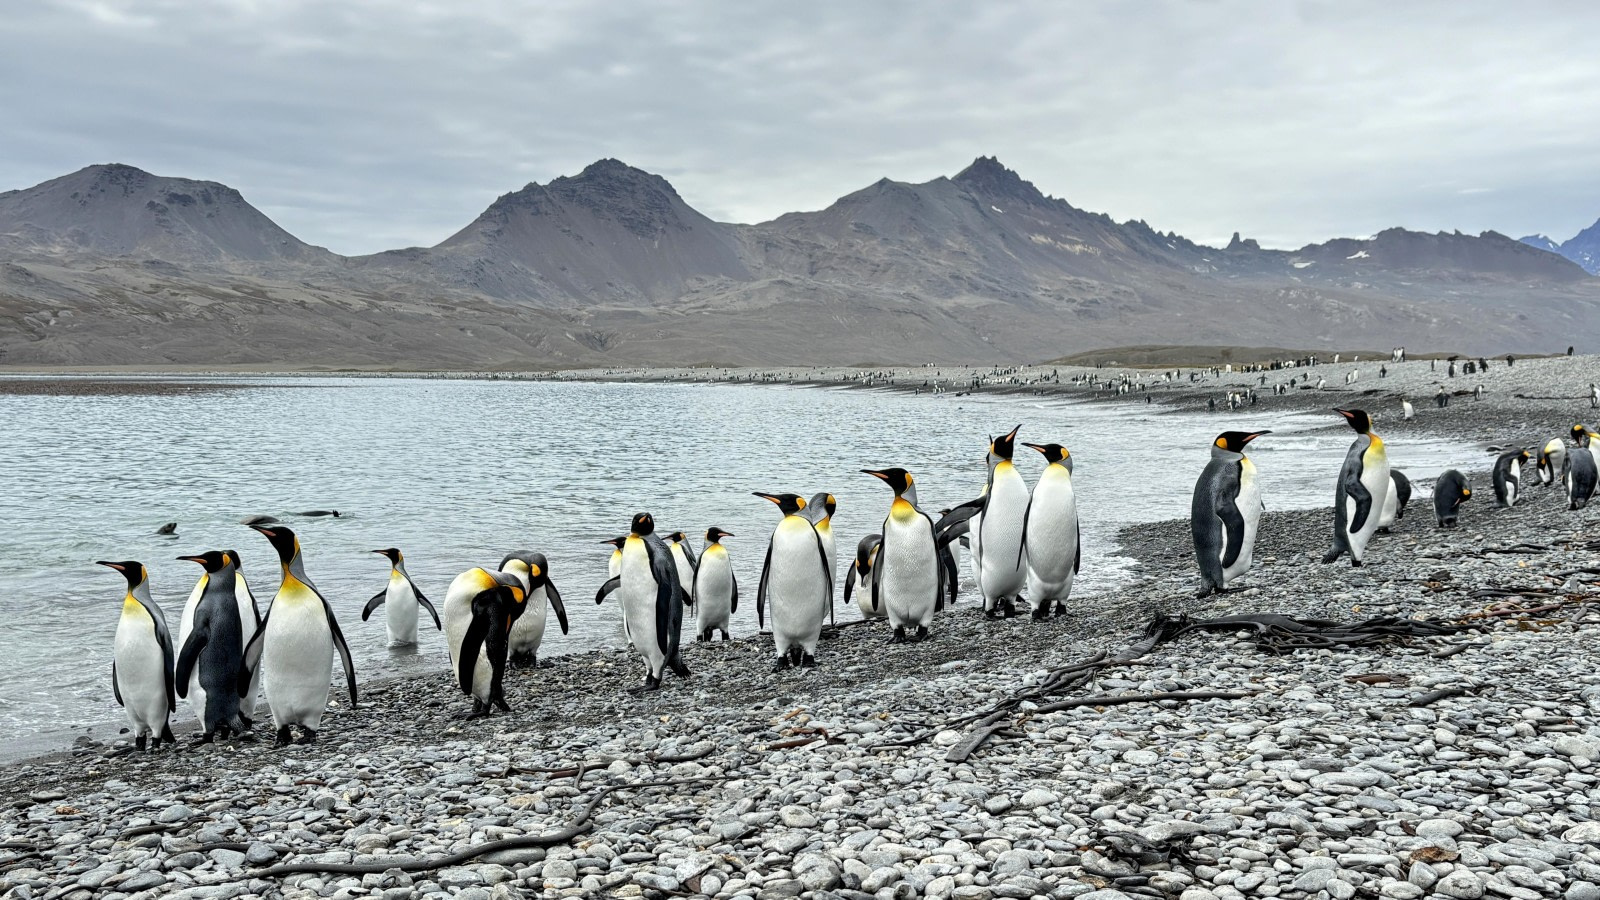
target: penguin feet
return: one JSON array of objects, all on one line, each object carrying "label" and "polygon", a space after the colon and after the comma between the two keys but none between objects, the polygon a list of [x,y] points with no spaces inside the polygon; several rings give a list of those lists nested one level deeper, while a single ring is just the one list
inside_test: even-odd
[{"label": "penguin feet", "polygon": [[491,696],[491,701],[492,706],[497,707],[502,711],[509,714],[511,710],[502,695]]},{"label": "penguin feet", "polygon": [[1364,566],[1364,563],[1362,561],[1352,558],[1352,568],[1359,568]]},{"label": "penguin feet", "polygon": [[801,668],[814,668],[817,664],[815,657],[810,653],[803,653],[799,664]]},{"label": "penguin feet", "polygon": [[528,668],[537,665],[537,657],[535,653],[530,653],[523,651],[519,651],[510,654],[508,662],[514,667],[519,668]]},{"label": "penguin feet", "polygon": [[1034,621],[1042,621],[1049,617],[1050,608],[1048,604],[1031,609],[1030,618]]},{"label": "penguin feet", "polygon": [[302,735],[296,743],[303,745],[315,744],[317,739],[317,733],[312,729],[303,725],[300,728]]},{"label": "penguin feet", "polygon": [[463,716],[463,721],[469,721],[484,717],[491,715],[491,709],[489,705],[474,697],[472,710]]},{"label": "penguin feet", "polygon": [[792,663],[788,655],[784,654],[777,657],[776,661],[772,670],[775,673],[787,670],[792,667]]},{"label": "penguin feet", "polygon": [[1004,618],[1012,618],[1016,616],[1018,611],[1013,603],[1012,599],[1008,598],[1001,601],[999,605]]},{"label": "penguin feet", "polygon": [[702,643],[709,642],[711,638],[710,639],[711,632],[708,631],[699,633],[696,637],[696,643]]},{"label": "penguin feet", "polygon": [[216,735],[210,732],[201,735],[190,743],[190,747],[192,748],[214,743]]},{"label": "penguin feet", "polygon": [[1064,602],[1057,601],[1054,608],[1053,614],[1056,616],[1064,616],[1068,614],[1068,609]]},{"label": "penguin feet", "polygon": [[919,643],[927,640],[930,635],[930,630],[927,626],[919,625],[916,629],[911,639],[912,643]]},{"label": "penguin feet", "polygon": [[242,732],[246,732],[253,728],[255,719],[240,714],[240,721],[242,725]]},{"label": "penguin feet", "polygon": [[672,672],[679,678],[686,678],[691,677],[692,673],[681,659],[675,657],[668,664]]},{"label": "penguin feet", "polygon": [[994,608],[987,608],[983,610],[983,615],[986,619],[995,620],[1005,618],[997,604]]},{"label": "penguin feet", "polygon": [[147,746],[147,737],[142,734],[135,738],[134,744],[134,748],[139,751],[145,751]]},{"label": "penguin feet", "polygon": [[888,641],[889,644],[902,644],[907,643],[906,631],[904,626],[897,626],[894,630],[892,637]]},{"label": "penguin feet", "polygon": [[275,749],[289,746],[293,743],[293,739],[291,729],[289,725],[282,725],[276,732],[273,747]]},{"label": "penguin feet", "polygon": [[1321,560],[1322,564],[1330,564],[1338,560],[1345,552],[1342,548],[1335,547],[1326,553]]},{"label": "penguin feet", "polygon": [[653,691],[660,690],[662,685],[662,679],[652,675],[647,677],[644,684],[628,689],[628,693],[637,696]]}]

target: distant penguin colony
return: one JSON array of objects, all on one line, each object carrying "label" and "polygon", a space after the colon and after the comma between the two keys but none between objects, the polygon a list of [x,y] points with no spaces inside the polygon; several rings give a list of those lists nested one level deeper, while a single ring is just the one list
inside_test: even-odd
[{"label": "distant penguin colony", "polygon": [[[836,582],[842,578],[843,601],[868,622],[884,621],[889,644],[915,643],[933,638],[935,616],[959,596],[955,544],[965,545],[984,617],[1011,618],[1024,603],[1035,620],[1068,613],[1074,583],[1085,560],[1072,454],[1060,443],[1021,443],[1042,455],[1044,467],[1031,490],[1013,461],[1021,425],[989,441],[980,495],[934,515],[920,507],[914,474],[898,466],[860,470],[893,492],[878,530],[861,538],[841,574],[836,562],[835,495],[755,492],[781,514],[768,539],[755,596],[755,622],[770,635],[775,670],[819,666],[819,648],[835,611]],[[267,539],[279,559],[280,585],[263,613],[232,549],[180,557],[203,570],[182,611],[176,641],[150,591],[148,569],[139,561],[98,562],[122,574],[126,583],[113,643],[112,692],[125,714],[135,750],[175,744],[171,722],[179,700],[187,700],[199,724],[198,743],[249,735],[259,693],[274,718],[275,746],[316,741],[329,705],[337,657],[351,709],[358,703],[355,666],[333,609],[308,576],[299,537],[272,516],[256,515],[242,520]],[[445,637],[453,683],[470,701],[467,719],[512,711],[505,692],[509,668],[538,666],[551,612],[565,635],[569,619],[545,554],[530,549],[507,552],[496,568],[473,567],[454,577],[438,610],[408,571],[400,548],[373,550],[388,561],[387,579],[361,610],[363,623],[381,608],[389,646],[407,647],[429,638],[420,613]],[[611,547],[597,605],[613,595],[621,608],[623,634],[643,664],[643,682],[633,692],[660,690],[667,673],[690,678],[681,641],[685,614],[693,614],[695,641],[731,640],[741,600],[724,528],[707,527],[698,555],[686,531],[660,537],[651,513],[634,514],[628,533],[599,542]],[[1246,450],[1271,431],[1225,431],[1215,437],[1194,486],[1189,517],[1201,597],[1233,591],[1251,570],[1264,503],[1261,476]],[[1322,562],[1348,557],[1363,566],[1374,534],[1392,530],[1403,519],[1413,488],[1362,409],[1337,409],[1355,436],[1335,477],[1333,543]],[[1498,507],[1514,507],[1526,492],[1525,470],[1531,462],[1539,485],[1561,484],[1571,510],[1583,510],[1597,491],[1596,434],[1581,424],[1535,448],[1498,448],[1490,477]],[[1455,528],[1473,491],[1467,476],[1452,468],[1436,478],[1431,496],[1438,528]],[[307,518],[342,518],[336,510],[297,512]],[[1413,405],[1402,398],[1402,420],[1415,417]],[[175,524],[157,533],[176,538]]]}]

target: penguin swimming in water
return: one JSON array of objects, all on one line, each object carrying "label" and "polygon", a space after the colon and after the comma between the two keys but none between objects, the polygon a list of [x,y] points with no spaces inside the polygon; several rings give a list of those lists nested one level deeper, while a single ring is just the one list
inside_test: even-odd
[{"label": "penguin swimming in water", "polygon": [[206,572],[188,636],[182,643],[176,659],[174,675],[178,697],[186,697],[192,680],[196,680],[206,693],[201,718],[202,734],[199,743],[209,743],[219,736],[243,735],[248,729],[241,717],[240,694],[249,688],[249,674],[246,667],[239,609],[235,594],[235,559],[230,551],[211,551],[204,554],[178,558],[200,564]]},{"label": "penguin swimming in water", "polygon": [[419,608],[427,609],[438,630],[442,631],[442,624],[438,612],[414,582],[406,569],[402,552],[397,547],[370,551],[385,557],[391,562],[391,569],[386,587],[371,598],[364,608],[361,617],[364,623],[380,605],[385,608],[388,639],[391,646],[413,646],[417,644]]},{"label": "penguin swimming in water", "polygon": [[162,741],[175,744],[169,717],[176,707],[175,677],[176,651],[162,611],[150,595],[147,568],[137,561],[115,562],[101,561],[96,564],[116,570],[125,577],[127,584],[114,641],[112,681],[115,700],[124,708],[136,749],[144,751],[150,739],[158,749]]},{"label": "penguin swimming in water", "polygon": [[803,498],[793,493],[773,494],[754,492],[757,496],[776,504],[784,515],[771,537],[758,585],[757,604],[758,623],[765,627],[766,606],[770,597],[772,609],[772,630],[777,656],[776,670],[785,669],[796,663],[805,667],[814,666],[816,648],[832,595],[832,586],[821,538],[813,524],[799,513],[807,504]]},{"label": "penguin swimming in water", "polygon": [[1565,470],[1566,448],[1562,438],[1556,437],[1547,442],[1539,449],[1536,461],[1536,470],[1541,484],[1548,485],[1560,480]]},{"label": "penguin swimming in water", "polygon": [[[862,538],[858,545],[856,555],[849,568],[844,589],[844,603],[849,604],[853,591],[856,596],[856,602],[863,619],[886,617],[886,610],[873,607],[873,596],[872,592],[876,574],[875,563],[881,544],[881,534],[871,534]],[[948,545],[944,546],[948,553]]]},{"label": "penguin swimming in water", "polygon": [[727,548],[720,543],[722,538],[735,536],[714,525],[706,531],[704,537],[705,543],[694,575],[695,581],[693,590],[696,606],[697,639],[702,642],[710,641],[714,631],[720,630],[725,641],[730,639],[729,628],[732,613],[737,612],[738,596],[738,584],[728,556]]},{"label": "penguin swimming in water", "polygon": [[1494,493],[1499,507],[1513,508],[1518,498],[1522,468],[1532,455],[1525,449],[1517,449],[1500,454],[1495,461],[1492,471],[1492,480]]},{"label": "penguin swimming in water", "polygon": [[510,662],[520,667],[538,666],[538,651],[544,636],[550,610],[554,610],[562,635],[569,634],[569,625],[562,597],[550,578],[548,562],[544,554],[531,551],[519,551],[508,555],[502,560],[500,571],[508,571],[508,563],[518,559],[525,565],[529,579],[525,586],[527,594],[524,611],[515,621],[510,631],[508,645]]},{"label": "penguin swimming in water", "polygon": [[[812,522],[823,544],[831,584],[837,579],[836,555],[836,541],[831,521],[837,507],[836,498],[831,493],[819,492],[812,497],[803,511],[803,516]],[[835,621],[834,597],[830,595],[829,602],[830,621]]]},{"label": "penguin swimming in water", "polygon": [[266,698],[276,726],[275,747],[290,744],[294,726],[301,731],[300,743],[313,743],[328,703],[333,657],[337,651],[344,671],[351,709],[356,709],[358,697],[352,656],[329,602],[320,594],[306,572],[298,536],[286,526],[249,526],[267,538],[278,554],[281,570],[281,584],[269,605],[260,629],[245,651],[245,676],[238,687],[241,695],[247,690],[252,671],[261,669]]},{"label": "penguin swimming in water", "polygon": [[1435,482],[1433,502],[1439,528],[1452,528],[1456,526],[1462,505],[1470,499],[1472,494],[1470,483],[1458,470],[1450,469],[1442,473]]},{"label": "penguin swimming in water", "polygon": [[1197,480],[1191,504],[1191,529],[1202,582],[1198,598],[1228,590],[1228,584],[1249,570],[1253,560],[1253,547],[1263,506],[1256,468],[1244,452],[1250,442],[1271,432],[1247,432],[1229,431],[1221,434],[1213,441],[1210,460]]},{"label": "penguin swimming in water", "polygon": [[503,563],[502,570],[493,572],[481,567],[462,572],[451,581],[444,604],[444,630],[450,654],[451,669],[462,692],[473,698],[472,710],[464,717],[469,720],[492,714],[494,707],[510,712],[504,696],[504,675],[509,653],[510,635],[517,619],[523,615],[528,595],[528,585],[542,578],[525,560],[513,557]]},{"label": "penguin swimming in water", "polygon": [[1572,427],[1571,432],[1576,446],[1566,449],[1562,481],[1569,497],[1569,509],[1574,511],[1584,509],[1595,494],[1597,483],[1597,464],[1593,453],[1594,445],[1590,439],[1595,436],[1580,424]]},{"label": "penguin swimming in water", "polygon": [[889,468],[882,470],[861,470],[884,481],[896,493],[882,527],[882,536],[873,565],[872,608],[883,611],[894,630],[890,643],[920,642],[928,637],[933,614],[942,605],[944,568],[939,557],[937,532],[934,521],[918,507],[914,477],[903,468]]},{"label": "penguin swimming in water", "polygon": [[1081,564],[1081,539],[1072,473],[1074,464],[1066,447],[1053,443],[1040,445],[1023,443],[1044,455],[1047,464],[1033,490],[1024,517],[1024,543],[1027,572],[1027,596],[1032,606],[1032,619],[1042,620],[1052,612],[1064,614],[1073,583]]},{"label": "penguin swimming in water", "polygon": [[1403,519],[1412,491],[1408,477],[1401,470],[1390,468],[1391,489],[1385,497],[1379,519],[1378,533],[1389,533],[1394,525]]},{"label": "penguin swimming in water", "polygon": [[596,594],[596,604],[602,603],[607,595],[617,592],[623,607],[624,627],[631,643],[647,665],[646,683],[630,692],[637,693],[659,689],[666,669],[670,668],[678,677],[688,677],[691,673],[680,657],[681,629],[685,593],[677,578],[677,570],[666,544],[656,535],[653,515],[641,512],[633,517],[631,531],[624,543],[619,574],[606,582]]},{"label": "penguin swimming in water", "polygon": [[1371,431],[1371,421],[1366,411],[1336,409],[1357,434],[1339,474],[1336,487],[1334,517],[1334,546],[1322,559],[1323,564],[1331,563],[1348,552],[1354,566],[1361,567],[1367,544],[1377,528],[1386,496],[1392,488],[1389,465],[1383,441]]},{"label": "penguin swimming in water", "polygon": [[685,532],[679,531],[667,536],[666,543],[675,566],[680,586],[683,590],[685,605],[692,607],[696,601],[693,589],[698,560]]}]

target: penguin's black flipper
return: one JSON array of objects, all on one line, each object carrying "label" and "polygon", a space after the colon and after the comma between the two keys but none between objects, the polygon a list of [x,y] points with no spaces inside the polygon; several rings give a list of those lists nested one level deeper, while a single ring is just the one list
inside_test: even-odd
[{"label": "penguin's black flipper", "polygon": [[355,671],[351,652],[339,626],[332,608],[326,599],[317,594],[321,600],[332,640],[339,654],[346,677],[350,700],[351,709],[357,708],[357,692]]},{"label": "penguin's black flipper", "polygon": [[[879,586],[881,582],[881,577],[874,577],[871,592],[871,605],[874,612],[882,612],[882,607],[880,599],[880,595]],[[884,551],[880,549],[880,558]],[[878,561],[881,565],[882,560]]]},{"label": "penguin's black flipper", "polygon": [[1372,494],[1353,472],[1346,485],[1346,496],[1354,500],[1356,505],[1354,516],[1348,527],[1349,532],[1360,532],[1372,510]]},{"label": "penguin's black flipper", "polygon": [[363,622],[368,621],[372,612],[385,603],[387,592],[387,587],[369,599],[362,612],[361,617]]},{"label": "penguin's black flipper", "polygon": [[604,601],[605,597],[614,592],[620,587],[622,576],[618,575],[607,580],[600,588],[597,592],[595,600],[596,605],[600,604]]},{"label": "penguin's black flipper", "polygon": [[[238,690],[239,696],[243,698],[248,695],[253,675],[259,664],[264,645],[265,626],[270,618],[271,606],[264,617],[261,624],[245,647],[242,655]],[[186,682],[180,680],[180,686]]]},{"label": "penguin's black flipper", "polygon": [[664,542],[654,535],[648,535],[643,540],[651,570],[657,587],[655,624],[658,647],[663,654],[670,658],[674,655],[676,647],[676,627],[681,624],[683,590],[678,581],[676,564]]},{"label": "penguin's black flipper", "polygon": [[772,542],[769,540],[769,547],[764,561],[758,586],[757,605],[758,627],[765,628],[764,617],[768,581],[772,555]]},{"label": "penguin's black flipper", "polygon": [[547,598],[556,615],[563,634],[569,634],[569,626],[563,600],[556,586],[547,577],[545,584]]},{"label": "penguin's black flipper", "polygon": [[186,698],[191,675],[201,652],[207,643],[207,632],[208,618],[197,614],[194,627],[176,661],[175,675],[177,696],[181,698]]},{"label": "penguin's black flipper", "polygon": [[117,680],[117,668],[115,660],[113,660],[112,667],[112,678],[114,698],[119,706],[125,706]]},{"label": "penguin's black flipper", "polygon": [[152,614],[157,639],[162,651],[163,659],[163,672],[165,688],[169,711],[176,708],[175,679],[174,673],[175,667],[175,650],[172,638],[163,616]]},{"label": "penguin's black flipper", "polygon": [[1081,529],[1080,527],[1075,535],[1074,575],[1078,574],[1080,570],[1082,556],[1081,541]]},{"label": "penguin's black flipper", "polygon": [[830,622],[836,625],[835,612],[835,603],[834,576],[829,565],[826,550],[819,532],[818,533],[813,525],[813,531],[819,555],[820,566],[823,570],[827,587]]},{"label": "penguin's black flipper", "polygon": [[[987,494],[976,499],[967,501],[952,508],[939,519],[935,525],[936,534],[941,538],[952,541],[955,536],[966,533],[970,526],[966,524],[968,520],[982,511],[987,502]],[[947,533],[951,536],[945,539]],[[960,526],[959,530],[953,530]]]},{"label": "penguin's black flipper", "polygon": [[1244,540],[1245,522],[1233,499],[1221,498],[1215,505],[1216,514],[1222,523],[1224,532],[1224,543],[1221,567],[1225,569],[1235,563],[1241,554]]},{"label": "penguin's black flipper", "polygon": [[[958,575],[953,553],[947,544],[939,548],[939,559],[942,580],[941,599],[937,606],[935,611],[942,610],[945,605],[954,606],[958,595]],[[944,601],[947,594],[948,604]]]},{"label": "penguin's black flipper", "polygon": [[413,582],[410,582],[414,595],[419,606],[426,609],[434,621],[437,630],[442,631],[442,624],[439,613],[433,605]]},{"label": "penguin's black flipper", "polygon": [[1029,501],[1025,508],[1021,537],[1018,546],[1018,551],[1016,559],[1016,567],[1020,570],[1023,565],[1023,559],[1027,543],[1027,533],[1029,521],[1031,515],[1032,497],[1030,493]]},{"label": "penguin's black flipper", "polygon": [[846,582],[843,593],[843,601],[847,608],[850,602],[854,586],[857,580],[856,573],[857,571],[856,564],[853,560],[847,573]]},{"label": "penguin's black flipper", "polygon": [[492,611],[485,610],[478,601],[487,595],[492,597],[493,591],[476,596],[473,601],[473,612],[463,639],[457,664],[457,682],[464,694],[472,695],[475,670],[479,655],[488,636],[493,616]]},{"label": "penguin's black flipper", "polygon": [[737,611],[739,595],[738,590],[738,584],[736,576],[732,573],[730,567],[730,579],[732,587],[730,613]]}]

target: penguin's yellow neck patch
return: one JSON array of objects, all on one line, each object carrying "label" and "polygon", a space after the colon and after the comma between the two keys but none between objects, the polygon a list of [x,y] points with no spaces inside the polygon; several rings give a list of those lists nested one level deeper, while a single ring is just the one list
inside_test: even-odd
[{"label": "penguin's yellow neck patch", "polygon": [[705,547],[702,555],[713,554],[717,554],[726,555],[726,548],[719,543],[714,543]]},{"label": "penguin's yellow neck patch", "polygon": [[125,597],[122,608],[122,615],[127,616],[148,616],[147,612],[141,603],[129,592]]},{"label": "penguin's yellow neck patch", "polygon": [[890,516],[897,521],[906,521],[915,517],[917,513],[915,507],[908,501],[901,497],[896,497],[891,506]]}]

